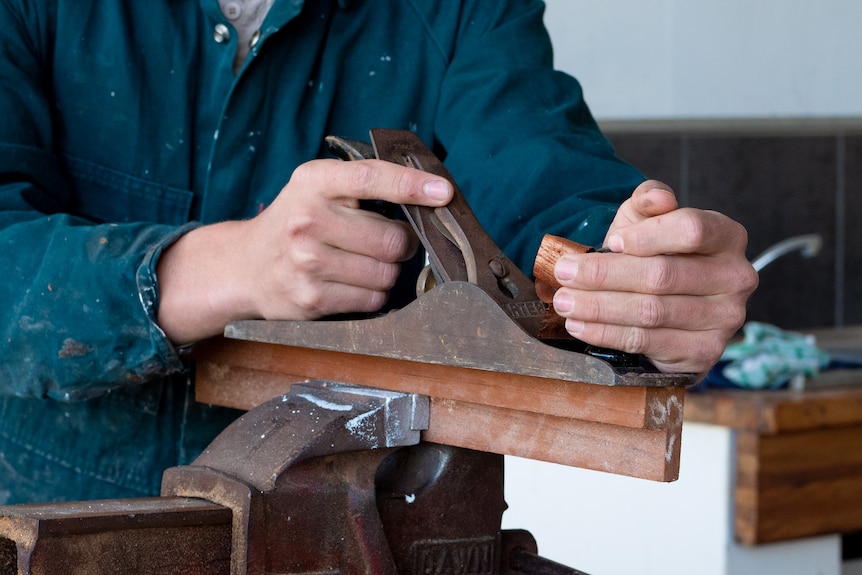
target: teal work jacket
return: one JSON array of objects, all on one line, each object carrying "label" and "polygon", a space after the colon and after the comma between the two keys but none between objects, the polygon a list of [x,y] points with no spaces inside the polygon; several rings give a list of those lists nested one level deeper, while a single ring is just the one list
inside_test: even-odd
[{"label": "teal work jacket", "polygon": [[[529,271],[542,235],[548,231],[590,244],[599,244],[618,205],[644,177],[619,159],[592,119],[576,80],[553,70],[551,46],[542,22],[544,4],[536,0],[277,0],[263,24],[260,37],[238,74],[232,70],[237,37],[215,0],[0,0],[0,469],[0,503],[145,495],[157,493],[163,468],[192,460],[237,413],[193,401],[193,372],[154,321],[159,289],[154,269],[163,248],[194,225],[253,216],[270,203],[300,163],[327,155],[322,141],[327,134],[367,140],[370,127],[411,129],[442,156],[486,229],[510,257]],[[229,34],[214,34],[217,24],[225,25]]]}]

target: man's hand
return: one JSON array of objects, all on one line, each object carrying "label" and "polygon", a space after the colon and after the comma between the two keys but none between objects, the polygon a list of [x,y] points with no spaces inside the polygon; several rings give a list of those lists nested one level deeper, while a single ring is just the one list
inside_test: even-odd
[{"label": "man's hand", "polygon": [[300,166],[272,204],[253,220],[218,223],[191,231],[166,250],[159,262],[160,304],[157,321],[173,343],[181,345],[221,333],[228,322],[240,319],[312,319],[336,313],[375,311],[384,304],[400,270],[399,263],[413,256],[419,244],[408,225],[359,208],[359,200],[374,199],[392,202],[436,206],[446,205],[453,195],[450,184],[439,176],[377,160],[356,161],[316,160]]},{"label": "man's hand", "polygon": [[757,275],[745,256],[747,233],[741,225],[717,212],[679,208],[672,191],[660,182],[650,181],[642,183],[620,208],[606,236],[605,243],[615,254],[574,254],[562,256],[555,267],[556,278],[564,286],[555,293],[554,309],[567,319],[566,328],[574,336],[590,344],[645,355],[662,371],[704,373],[718,360],[727,342],[744,322],[746,302],[758,283]]}]

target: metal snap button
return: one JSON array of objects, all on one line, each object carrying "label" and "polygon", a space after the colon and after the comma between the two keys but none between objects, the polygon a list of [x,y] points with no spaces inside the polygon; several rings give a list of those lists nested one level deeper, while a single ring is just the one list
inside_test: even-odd
[{"label": "metal snap button", "polygon": [[214,40],[218,43],[227,43],[230,39],[230,30],[226,25],[222,23],[217,23],[214,28]]},{"label": "metal snap button", "polygon": [[249,41],[249,48],[253,48],[257,45],[260,40],[261,36],[261,34],[260,30],[256,30],[251,37]]}]

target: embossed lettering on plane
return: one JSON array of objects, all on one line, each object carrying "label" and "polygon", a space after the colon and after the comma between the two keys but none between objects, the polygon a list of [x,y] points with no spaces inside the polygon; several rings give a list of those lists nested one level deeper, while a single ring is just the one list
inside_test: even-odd
[{"label": "embossed lettering on plane", "polygon": [[544,317],[547,308],[545,304],[540,300],[524,302],[514,302],[505,305],[509,316],[513,318],[532,317]]}]

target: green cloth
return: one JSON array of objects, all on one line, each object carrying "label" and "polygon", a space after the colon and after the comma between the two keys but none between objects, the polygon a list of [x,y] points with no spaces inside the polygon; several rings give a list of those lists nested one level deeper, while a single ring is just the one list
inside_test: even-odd
[{"label": "green cloth", "polygon": [[739,386],[754,389],[773,388],[781,386],[797,375],[814,376],[829,365],[830,357],[817,347],[814,336],[782,330],[774,325],[756,322],[747,322],[743,328],[745,337],[741,342],[728,345],[720,360],[730,362],[722,369],[722,375]]},{"label": "green cloth", "polygon": [[0,0],[0,257],[0,342],[0,502],[122,496],[157,493],[162,468],[192,459],[236,413],[194,404],[185,364],[154,321],[159,289],[154,270],[162,249],[191,226],[253,216],[273,200],[298,164],[327,154],[322,139],[329,134],[365,140],[371,127],[411,129],[442,156],[483,224],[511,258],[529,270],[543,233],[555,233],[589,244],[599,243],[618,205],[644,177],[618,158],[593,121],[576,80],[553,70],[550,44],[542,23],[543,4],[539,1],[277,0],[262,26],[262,35],[239,74],[232,73],[236,33],[225,44],[214,41],[215,24],[230,26],[215,0]]}]

